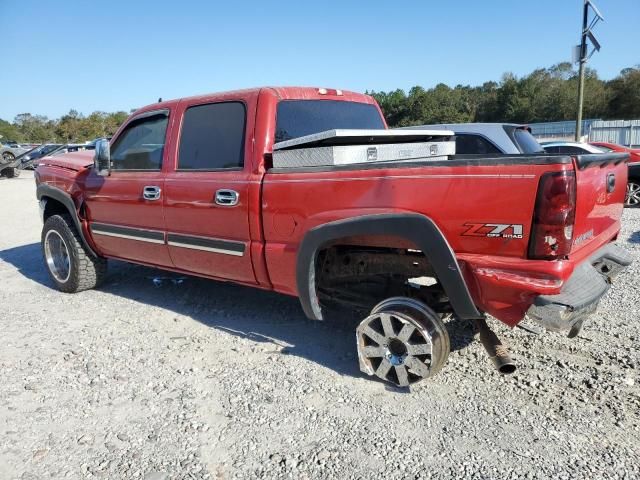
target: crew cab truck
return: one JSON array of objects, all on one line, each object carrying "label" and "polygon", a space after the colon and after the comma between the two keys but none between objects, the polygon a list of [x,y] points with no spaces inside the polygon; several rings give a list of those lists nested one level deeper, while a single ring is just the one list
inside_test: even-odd
[{"label": "crew cab truck", "polygon": [[484,322],[486,313],[513,327],[527,315],[549,329],[576,334],[585,318],[594,311],[614,276],[630,263],[628,253],[614,244],[619,232],[627,177],[626,154],[577,156],[521,155],[454,155],[379,162],[367,148],[368,161],[361,163],[326,166],[273,167],[280,148],[297,157],[295,139],[341,129],[386,130],[384,118],[373,98],[361,94],[321,88],[259,88],[159,102],[135,111],[110,141],[98,141],[96,150],[43,158],[36,171],[37,194],[43,218],[42,247],[44,262],[55,286],[63,292],[76,292],[98,286],[104,279],[109,258],[275,291],[299,297],[305,316],[321,321],[336,307],[346,307],[363,315],[356,336],[361,370],[402,387],[432,376],[444,365],[450,349],[445,320],[452,316],[477,323],[482,341],[502,372],[514,370],[508,352]]}]

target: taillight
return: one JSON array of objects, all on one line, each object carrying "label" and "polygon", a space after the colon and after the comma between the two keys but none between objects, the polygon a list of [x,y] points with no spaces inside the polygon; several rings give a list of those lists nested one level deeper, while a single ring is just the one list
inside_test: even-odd
[{"label": "taillight", "polygon": [[570,252],[572,245],[575,216],[576,184],[575,173],[571,171],[545,173],[540,180],[537,193],[532,230],[529,246],[529,258],[536,259],[557,259],[566,257]]}]

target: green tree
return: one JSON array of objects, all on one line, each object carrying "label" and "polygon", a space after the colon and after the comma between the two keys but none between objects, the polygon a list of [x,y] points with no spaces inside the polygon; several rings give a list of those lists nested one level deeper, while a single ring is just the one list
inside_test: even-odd
[{"label": "green tree", "polygon": [[5,142],[9,140],[16,141],[20,142],[25,140],[22,134],[16,126],[16,125],[10,123],[5,120],[0,119],[0,143]]},{"label": "green tree", "polygon": [[31,142],[36,142],[40,143],[53,141],[55,138],[55,122],[50,121],[46,116],[37,115],[33,115],[29,113],[23,113],[17,115],[14,120],[14,124],[22,136],[23,140]]},{"label": "green tree", "polygon": [[608,110],[607,115],[609,118],[626,119],[636,119],[640,118],[640,65],[633,68],[627,68],[621,71],[619,76],[607,83],[610,97],[608,104]]}]

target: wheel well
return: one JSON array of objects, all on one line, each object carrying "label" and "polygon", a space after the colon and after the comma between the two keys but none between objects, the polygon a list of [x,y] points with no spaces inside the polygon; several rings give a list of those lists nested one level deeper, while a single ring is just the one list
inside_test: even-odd
[{"label": "wheel well", "polygon": [[61,215],[70,213],[64,204],[57,200],[50,197],[44,197],[40,200],[46,200],[46,203],[43,216],[43,220],[46,221],[50,217],[54,215]]},{"label": "wheel well", "polygon": [[[419,265],[432,267],[434,275],[431,279],[442,285],[442,291],[447,293],[447,302],[459,317],[463,319],[481,318],[482,314],[476,308],[454,253],[440,229],[431,219],[422,214],[408,213],[373,214],[338,220],[317,226],[307,232],[298,250],[296,269],[296,284],[301,304],[308,318],[322,320],[323,316],[318,294],[318,275],[324,272],[317,269],[319,254],[331,247],[355,245],[366,250],[382,248],[394,254],[396,259],[405,260],[400,256],[410,254],[422,254],[429,260]],[[389,279],[394,276],[404,279],[403,286],[414,272],[402,270],[404,263],[396,260],[385,267],[388,271],[379,273]],[[379,252],[370,252],[370,257],[378,258]],[[393,288],[398,285],[398,281],[391,281]],[[364,269],[364,274],[369,277],[368,270]],[[366,260],[365,265],[373,263]],[[426,304],[433,305],[432,301]],[[361,279],[362,275],[355,277]]]},{"label": "wheel well", "polygon": [[431,264],[422,251],[405,245],[395,247],[360,244],[356,245],[338,242],[320,249],[316,258],[315,267],[316,290],[320,306],[328,309],[345,308],[368,313],[377,303],[387,298],[395,296],[413,297],[421,300],[437,312],[446,314],[452,310],[449,301]]}]

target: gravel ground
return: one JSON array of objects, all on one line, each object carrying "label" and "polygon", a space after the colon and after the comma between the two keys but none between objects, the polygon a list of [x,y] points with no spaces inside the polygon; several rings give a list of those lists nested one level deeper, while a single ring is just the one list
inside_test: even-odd
[{"label": "gravel ground", "polygon": [[[635,253],[636,263],[619,277],[597,313],[574,341],[557,334],[535,335],[520,329],[511,330],[493,323],[512,348],[520,370],[508,377],[497,375],[468,325],[449,324],[454,347],[448,363],[437,377],[405,393],[364,377],[357,369],[353,325],[306,321],[296,299],[246,288],[189,277],[180,282],[173,275],[146,268],[111,262],[108,283],[99,290],[70,295],[54,291],[41,262],[39,242],[40,228],[33,178],[26,174],[20,179],[0,181],[0,372],[0,479],[74,478],[138,479],[323,478],[640,478],[640,334],[637,283],[640,272],[640,210],[626,210],[620,243]],[[153,277],[167,277],[160,286],[154,286]]]}]

